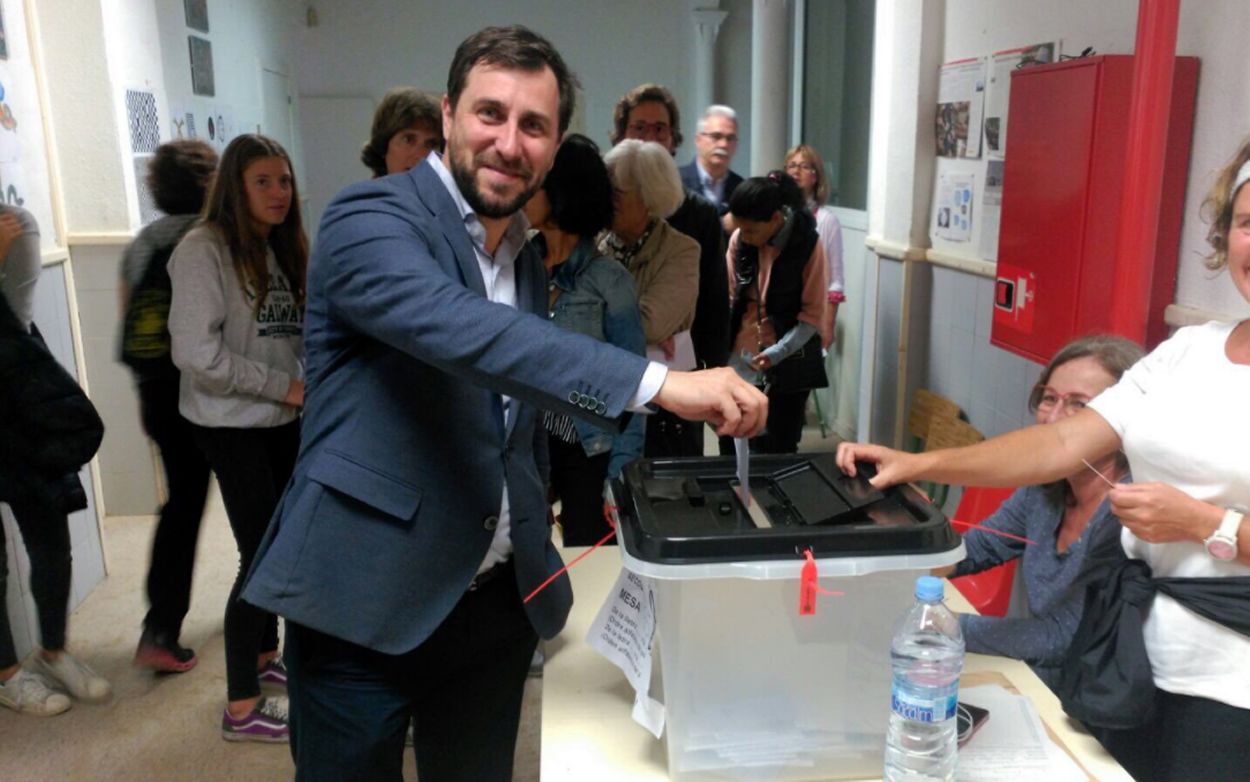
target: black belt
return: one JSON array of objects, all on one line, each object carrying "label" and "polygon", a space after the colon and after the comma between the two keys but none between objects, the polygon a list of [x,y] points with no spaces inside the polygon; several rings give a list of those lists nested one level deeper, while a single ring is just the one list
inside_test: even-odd
[{"label": "black belt", "polygon": [[487,584],[497,579],[503,575],[513,573],[513,561],[509,559],[494,565],[490,568],[476,575],[471,581],[467,589],[470,592],[475,591]]}]

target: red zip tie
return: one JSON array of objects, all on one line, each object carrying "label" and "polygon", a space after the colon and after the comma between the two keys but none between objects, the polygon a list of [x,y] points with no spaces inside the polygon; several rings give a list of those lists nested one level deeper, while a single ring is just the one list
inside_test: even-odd
[{"label": "red zip tie", "polygon": [[955,520],[949,520],[952,525],[957,525],[979,529],[984,532],[1025,543],[1029,545],[1038,545],[1035,541],[1027,538],[1004,532],[992,528],[984,527],[974,523]]},{"label": "red zip tie", "polygon": [[612,539],[616,534],[616,524],[611,515],[612,511],[620,510],[617,506],[611,506],[604,503],[604,517],[611,529],[608,533],[589,549],[575,558],[545,580],[522,600],[526,605],[537,595],[576,564]]},{"label": "red zip tie", "polygon": [[837,596],[844,596],[844,592],[827,590],[819,587],[817,567],[812,551],[809,547],[803,553],[806,560],[801,569],[799,612],[800,616],[815,615],[816,595]]}]

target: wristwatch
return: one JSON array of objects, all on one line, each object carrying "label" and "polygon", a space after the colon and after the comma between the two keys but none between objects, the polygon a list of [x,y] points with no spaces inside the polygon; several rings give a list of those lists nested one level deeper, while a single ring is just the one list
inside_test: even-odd
[{"label": "wristwatch", "polygon": [[1205,539],[1204,543],[1207,553],[1216,560],[1229,561],[1236,558],[1238,551],[1238,534],[1239,528],[1244,518],[1243,514],[1233,509],[1227,509],[1217,530],[1209,537]]}]

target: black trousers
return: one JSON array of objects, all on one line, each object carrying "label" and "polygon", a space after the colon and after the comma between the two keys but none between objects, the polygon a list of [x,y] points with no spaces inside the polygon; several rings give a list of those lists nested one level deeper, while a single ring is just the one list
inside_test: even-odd
[{"label": "black trousers", "polygon": [[765,431],[751,441],[752,452],[782,454],[795,453],[801,437],[809,391],[783,393],[770,390],[768,395],[769,403],[768,418]]},{"label": "black trousers", "polygon": [[224,626],[228,699],[234,701],[258,696],[260,692],[257,671],[257,655],[279,648],[276,616],[238,599],[243,583],[273,513],[292,472],[299,445],[299,420],[282,426],[270,428],[210,428],[193,425],[195,440],[216,475],[229,521],[239,552],[239,569],[226,605]]},{"label": "black trousers", "polygon": [[699,456],[703,456],[703,423],[687,421],[664,409],[660,410],[647,416],[644,441],[644,457],[653,458]]},{"label": "black trousers", "polygon": [[284,657],[289,673],[291,744],[297,782],[400,781],[407,723],[413,719],[417,773],[421,782],[510,782],[525,681],[537,639],[522,606],[514,573],[510,570],[474,591],[467,592],[444,621],[424,643],[403,655],[388,655],[288,622]]},{"label": "black trousers", "polygon": [[[768,394],[769,404],[768,418],[765,430],[750,441],[751,453],[780,454],[796,453],[801,436],[805,417],[807,400],[811,392],[807,391],[781,393],[770,390]],[[733,456],[735,452],[732,438],[722,437],[718,440],[721,456]]]},{"label": "black trousers", "polygon": [[[72,570],[70,536],[67,516],[40,503],[26,500],[11,500],[9,505],[23,539],[31,567],[30,584],[37,611],[40,630],[40,646],[48,651],[64,649]],[[0,526],[0,668],[7,668],[18,662],[6,607],[7,559],[5,533]]]},{"label": "black trousers", "polygon": [[150,608],[144,620],[145,629],[177,641],[189,606],[196,547],[209,484],[210,468],[202,452],[195,444],[191,424],[178,412],[179,378],[174,376],[141,380],[138,385],[141,420],[147,434],[158,446],[165,475],[168,499],[161,508],[152,546],[147,582],[147,591]]},{"label": "black trousers", "polygon": [[1250,763],[1250,711],[1207,699],[1171,693],[1159,690],[1156,716],[1149,724],[1135,729],[1114,731],[1092,731],[1114,757],[1137,782],[1228,782],[1246,779]]},{"label": "black trousers", "polygon": [[606,535],[611,529],[604,517],[604,497],[603,488],[611,456],[610,451],[589,457],[580,443],[568,443],[555,436],[549,436],[549,450],[552,487],[561,501],[561,521],[564,546],[584,546],[593,545]]}]

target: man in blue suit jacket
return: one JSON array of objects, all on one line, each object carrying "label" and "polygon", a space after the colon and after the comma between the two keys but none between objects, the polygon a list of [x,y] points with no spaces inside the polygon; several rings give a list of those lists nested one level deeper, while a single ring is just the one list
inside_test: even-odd
[{"label": "man in blue suit jacket", "polygon": [[695,159],[679,169],[683,187],[701,194],[716,206],[722,218],[727,212],[729,200],[743,178],[729,168],[738,147],[739,138],[736,114],[731,107],[713,104],[706,109],[697,126]]},{"label": "man in blue suit jacket", "polygon": [[562,628],[573,598],[565,575],[525,603],[521,600],[563,565],[550,540],[545,497],[545,437],[539,407],[611,426],[649,401],[688,417],[716,421],[724,433],[750,435],[764,427],[765,398],[726,369],[681,373],[546,323],[546,280],[541,260],[524,245],[526,222],[518,210],[540,185],[572,113],[576,81],[550,43],[524,28],[486,28],[463,42],[453,58],[442,109],[447,151],[413,170],[347,188],[327,208],[309,270],[306,325],[307,376],[301,454],[243,593],[243,599],[286,617],[292,751],[299,780],[400,779],[405,726],[414,718],[418,773],[423,782],[509,780],[524,681],[538,634],[551,638]]}]

